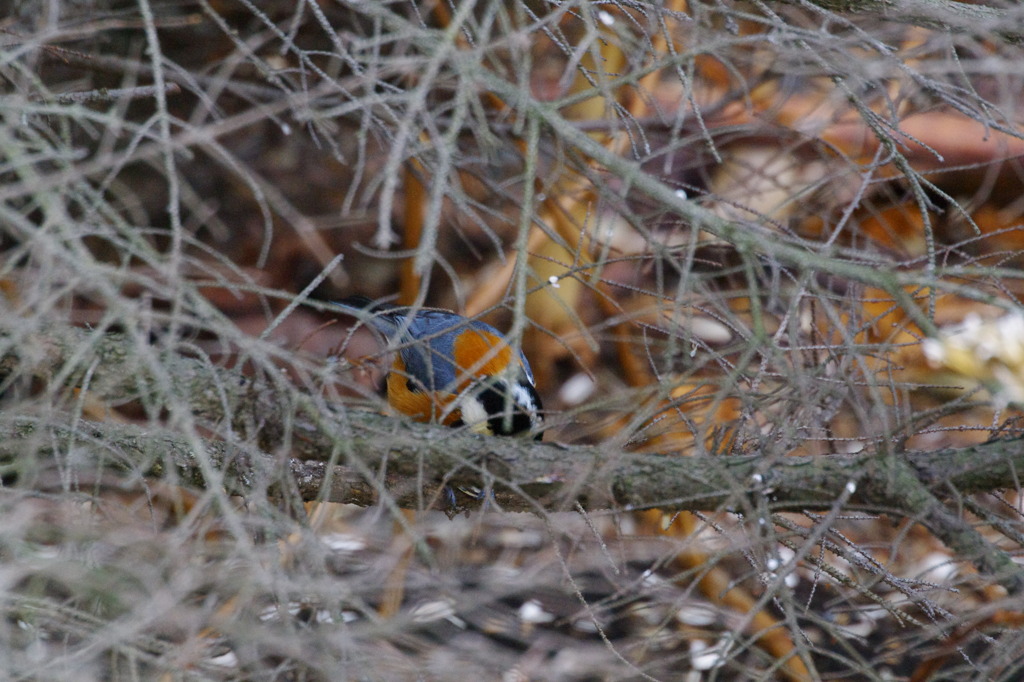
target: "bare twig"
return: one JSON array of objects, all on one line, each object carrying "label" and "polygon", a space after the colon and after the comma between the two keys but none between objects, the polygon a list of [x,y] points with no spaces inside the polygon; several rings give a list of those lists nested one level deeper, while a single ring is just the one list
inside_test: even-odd
[{"label": "bare twig", "polygon": [[[40,96],[33,97],[32,100],[44,100],[48,99],[61,104],[80,104],[103,101],[111,101],[119,99],[138,99],[152,97],[157,93],[157,86],[151,85],[126,88],[102,89],[58,94],[48,98]],[[177,94],[181,92],[181,87],[176,83],[170,82],[165,84],[163,91],[167,94]]]}]

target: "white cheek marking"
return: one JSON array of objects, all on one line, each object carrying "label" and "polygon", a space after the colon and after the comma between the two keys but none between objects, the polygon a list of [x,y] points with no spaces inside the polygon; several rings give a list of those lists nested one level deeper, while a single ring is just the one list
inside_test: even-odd
[{"label": "white cheek marking", "polygon": [[489,428],[487,422],[489,416],[480,401],[473,396],[469,395],[464,395],[454,401],[461,413],[462,421],[474,431],[478,433],[489,433]]}]

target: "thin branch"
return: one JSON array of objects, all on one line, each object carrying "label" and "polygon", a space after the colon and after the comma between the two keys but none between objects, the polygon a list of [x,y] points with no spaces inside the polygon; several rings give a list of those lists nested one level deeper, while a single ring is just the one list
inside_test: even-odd
[{"label": "thin branch", "polygon": [[1004,9],[977,4],[969,4],[947,0],[781,0],[785,4],[813,5],[822,9],[844,13],[876,16],[891,21],[947,32],[995,35],[1011,43],[1020,43],[1024,38],[1020,26],[1019,13],[1014,14]]},{"label": "thin branch", "polygon": [[[156,95],[159,89],[154,85],[127,88],[101,89],[77,92],[71,92],[58,94],[45,98],[40,96],[31,98],[33,101],[46,99],[61,104],[82,104],[101,101],[111,101],[119,99],[136,99],[152,97]],[[169,82],[164,84],[162,89],[165,94],[177,94],[181,92],[181,86],[174,82]]]}]

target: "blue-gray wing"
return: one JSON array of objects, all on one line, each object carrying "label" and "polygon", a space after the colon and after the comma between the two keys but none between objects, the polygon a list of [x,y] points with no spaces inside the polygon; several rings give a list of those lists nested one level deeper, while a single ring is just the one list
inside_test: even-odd
[{"label": "blue-gray wing", "polygon": [[[403,307],[383,311],[373,311],[339,302],[338,306],[375,329],[388,339],[389,343],[397,346],[410,379],[414,383],[409,387],[421,390],[454,392],[459,372],[453,362],[455,333],[468,327],[503,338],[501,333],[491,325],[442,310],[420,309],[410,316]],[[519,355],[522,367],[530,385],[534,384],[533,373],[525,356],[520,350]]]}]

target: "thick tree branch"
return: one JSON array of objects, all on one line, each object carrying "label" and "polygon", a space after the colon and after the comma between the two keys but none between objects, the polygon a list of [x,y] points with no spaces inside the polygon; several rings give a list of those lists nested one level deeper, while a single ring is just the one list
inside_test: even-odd
[{"label": "thick tree branch", "polygon": [[[927,510],[925,502],[912,496],[925,494],[937,500],[952,492],[961,495],[1012,487],[1014,468],[1024,465],[1024,441],[996,441],[956,450],[904,453],[894,458],[872,452],[843,455],[785,457],[768,462],[761,455],[684,457],[623,452],[596,446],[566,446],[453,432],[445,427],[415,424],[372,413],[349,413],[335,436],[322,433],[325,448],[309,457],[280,459],[257,448],[214,440],[190,440],[179,434],[131,425],[83,422],[74,428],[26,419],[8,419],[1,432],[0,456],[10,459],[25,451],[25,441],[46,431],[36,446],[45,453],[75,444],[108,451],[111,464],[153,476],[165,476],[171,464],[184,484],[206,487],[200,463],[206,457],[226,476],[222,482],[230,491],[245,495],[269,486],[284,461],[295,476],[302,499],[372,505],[381,492],[402,497],[416,487],[416,495],[427,495],[441,483],[466,487],[492,484],[499,506],[511,511],[547,509],[657,508],[669,511],[735,508],[746,498],[775,511],[831,509],[837,499],[848,497],[848,507],[913,516]],[[341,439],[367,469],[379,473],[368,480],[350,466],[328,463],[333,439]],[[1001,470],[1008,476],[1000,481],[992,473]]]},{"label": "thick tree branch", "polygon": [[[124,425],[80,423],[76,426],[8,418],[0,456],[15,461],[33,438],[39,453],[86,444],[112,464],[151,476],[175,475],[188,484],[205,488],[210,471],[223,478],[215,482],[236,494],[275,494],[283,484],[296,487],[302,498],[370,505],[385,494],[399,506],[415,508],[437,499],[439,487],[486,487],[494,494],[465,502],[467,508],[489,505],[516,511],[617,508],[679,510],[829,510],[846,498],[846,507],[905,516],[926,525],[948,545],[1014,591],[1024,590],[1024,578],[1011,560],[941,502],[940,497],[1015,487],[1024,464],[1024,440],[996,441],[954,451],[889,453],[869,451],[848,455],[770,458],[759,455],[687,457],[631,453],[598,446],[565,446],[455,432],[442,427],[409,423],[367,412],[335,411],[302,397],[290,385],[265,378],[247,378],[196,359],[140,349],[123,336],[68,330],[35,334],[18,348],[31,348],[31,352],[9,352],[0,358],[0,379],[6,383],[19,374],[77,386],[88,377],[90,389],[109,399],[152,399],[157,388],[185,403],[206,429],[217,427],[231,443]],[[280,475],[288,470],[295,483]]]}]

